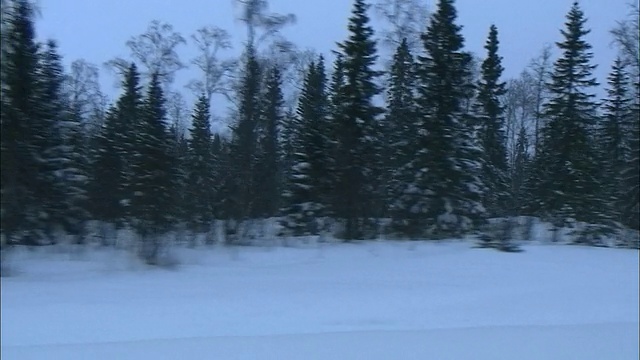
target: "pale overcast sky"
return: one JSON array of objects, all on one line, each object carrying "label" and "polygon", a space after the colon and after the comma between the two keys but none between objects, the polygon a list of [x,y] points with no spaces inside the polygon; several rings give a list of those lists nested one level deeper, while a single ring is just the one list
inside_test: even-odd
[{"label": "pale overcast sky", "polygon": [[[38,38],[53,38],[59,41],[61,51],[68,63],[81,57],[97,65],[116,56],[129,56],[125,43],[131,36],[142,34],[153,19],[169,23],[187,39],[197,28],[206,25],[214,25],[228,30],[232,35],[236,48],[240,48],[245,36],[245,27],[235,19],[239,9],[233,6],[233,0],[38,0],[42,15],[37,22]],[[490,24],[495,23],[500,31],[501,53],[504,58],[505,78],[517,76],[527,65],[530,59],[539,53],[544,44],[561,40],[560,29],[564,27],[565,16],[574,0],[457,0],[458,23],[464,26],[463,31],[468,49],[482,56],[484,44]],[[285,35],[302,48],[311,47],[325,54],[336,48],[335,43],[344,39],[347,35],[346,26],[352,4],[352,0],[270,0],[270,10],[279,13],[295,13],[298,22],[286,31]],[[581,5],[588,18],[588,26],[592,31],[588,38],[592,45],[599,68],[597,74],[599,82],[603,83],[616,51],[611,45],[610,29],[628,13],[627,0],[580,0]],[[114,79],[103,71],[103,83],[106,91],[113,97]],[[183,61],[192,58],[195,52],[193,46],[183,47],[179,50]],[[425,0],[431,10],[437,0]]]}]

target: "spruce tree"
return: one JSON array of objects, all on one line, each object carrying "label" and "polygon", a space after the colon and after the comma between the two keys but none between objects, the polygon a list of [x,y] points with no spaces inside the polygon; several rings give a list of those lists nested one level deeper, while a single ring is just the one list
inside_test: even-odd
[{"label": "spruce tree", "polygon": [[262,218],[268,218],[276,216],[280,210],[281,178],[281,165],[279,159],[280,150],[279,137],[279,130],[282,125],[284,116],[284,103],[282,91],[282,81],[281,74],[277,67],[273,67],[267,74],[262,98],[258,128],[256,161],[254,174],[255,178],[256,192],[254,216]]},{"label": "spruce tree", "polygon": [[321,206],[321,210],[316,215],[320,217],[326,217],[330,215],[329,207],[331,202],[331,198],[330,194],[332,189],[330,173],[332,168],[331,145],[331,133],[332,129],[329,119],[329,102],[327,90],[327,78],[324,59],[321,55],[316,63],[310,86],[311,90],[310,98],[307,104],[308,108],[304,109],[304,117],[300,111],[299,116],[305,120],[303,123],[309,131],[305,131],[306,139],[304,142],[306,146],[306,151],[309,156],[308,160],[311,165],[311,178],[313,182],[313,187],[317,193],[315,197]]},{"label": "spruce tree", "polygon": [[42,102],[38,77],[38,46],[35,41],[34,16],[33,4],[27,0],[16,0],[10,4],[11,7],[3,17],[2,76],[2,158],[0,162],[2,181],[2,231],[9,244],[21,241],[33,244],[39,243],[41,235],[37,234],[38,230],[43,228],[42,219],[40,215],[44,213],[37,195],[41,178],[38,173],[41,162],[37,150],[36,141],[40,120]]},{"label": "spruce tree", "polygon": [[210,128],[210,123],[209,102],[206,96],[202,95],[197,102],[192,118],[192,125],[190,131],[190,138],[188,141],[188,158],[187,189],[188,193],[187,197],[189,206],[188,210],[191,229],[196,232],[207,232],[213,218],[213,187],[215,186],[213,168],[214,164],[212,142],[212,134]]},{"label": "spruce tree", "polygon": [[[598,84],[592,73],[597,66],[590,64],[593,57],[590,44],[583,39],[590,31],[585,28],[586,18],[576,1],[567,15],[566,29],[561,31],[565,41],[556,43],[562,53],[555,63],[551,81],[549,84],[550,98],[544,109],[545,124],[540,152],[536,153],[535,171],[539,177],[534,194],[540,201],[539,215],[551,218],[563,223],[570,219],[590,223],[599,223],[606,214],[601,213],[602,199],[599,199],[599,192],[597,152],[594,146],[594,131],[597,105],[595,101],[593,92]],[[581,235],[577,241],[591,241]]]},{"label": "spruce tree", "polygon": [[212,133],[212,153],[213,165],[212,167],[213,177],[215,185],[212,192],[212,200],[213,216],[214,220],[218,220],[222,219],[222,211],[221,207],[223,195],[220,190],[222,186],[221,181],[223,174],[223,170],[221,165],[225,150],[228,144],[227,140],[222,138],[222,136],[218,133]]},{"label": "spruce tree", "polygon": [[124,168],[123,161],[119,157],[114,144],[117,134],[117,123],[115,105],[107,111],[105,122],[93,141],[96,146],[93,150],[91,155],[92,159],[90,171],[89,186],[89,210],[93,219],[102,222],[103,225],[112,224],[120,227],[124,221],[124,211],[119,197],[121,185],[124,181]]},{"label": "spruce tree", "polygon": [[604,112],[600,127],[598,143],[602,151],[600,159],[600,172],[602,185],[601,189],[603,205],[610,209],[610,219],[622,223],[624,210],[625,185],[623,175],[627,160],[630,156],[629,145],[626,139],[628,134],[632,131],[632,100],[628,93],[629,87],[629,81],[622,62],[619,57],[614,63],[608,79],[607,97],[604,102],[603,108]]},{"label": "spruce tree", "polygon": [[[230,141],[223,142],[220,151],[216,165],[217,180],[220,186],[216,196],[217,204],[217,215],[220,220],[223,220],[226,227],[227,237],[232,230],[230,226],[236,218],[237,208],[234,191],[237,191],[235,180],[233,173],[236,170],[233,165],[233,155],[231,150],[232,146],[231,143],[233,139],[228,140]],[[231,239],[226,237],[224,242],[228,243]]]},{"label": "spruce tree", "polygon": [[413,228],[423,229],[423,233],[438,237],[442,236],[457,235],[469,230],[481,222],[485,214],[481,199],[484,187],[479,177],[482,158],[474,138],[474,125],[463,106],[463,101],[468,97],[473,85],[469,83],[471,58],[469,54],[463,51],[464,39],[460,32],[462,28],[455,23],[457,13],[452,0],[441,0],[423,37],[426,55],[419,58],[420,83],[418,105],[421,118],[418,132],[419,136],[415,159],[411,164],[411,170],[415,176],[405,191],[412,194],[415,202],[408,207],[414,215]]},{"label": "spruce tree", "polygon": [[337,125],[338,129],[337,191],[341,200],[337,205],[337,217],[345,221],[345,229],[342,235],[346,240],[360,239],[372,236],[374,230],[369,222],[372,217],[376,215],[375,203],[377,186],[375,177],[376,167],[379,166],[377,155],[379,136],[377,118],[381,111],[373,102],[374,97],[381,92],[374,80],[381,74],[373,69],[377,58],[374,34],[367,12],[369,7],[364,0],[355,0],[348,27],[351,35],[339,46],[343,55],[345,83],[343,89],[345,97],[344,116]]},{"label": "spruce tree", "polygon": [[503,70],[502,59],[498,54],[499,41],[497,28],[492,24],[485,47],[488,53],[481,66],[481,77],[478,87],[476,110],[476,115],[480,130],[480,138],[484,153],[482,178],[486,186],[486,190],[483,202],[487,209],[489,216],[502,216],[509,215],[507,175],[508,170],[507,165],[506,138],[504,132],[504,108],[501,102],[501,98],[506,92],[506,84],[500,81]]},{"label": "spruce tree", "polygon": [[174,171],[176,164],[172,151],[170,136],[165,123],[166,119],[165,100],[161,84],[158,75],[154,73],[151,78],[148,90],[139,114],[139,121],[135,123],[135,142],[133,146],[136,156],[132,159],[131,168],[131,188],[133,192],[131,207],[131,212],[134,228],[140,237],[142,243],[140,256],[150,264],[157,264],[162,244],[162,236],[172,229],[172,220],[170,210],[173,206],[172,192],[174,188]]},{"label": "spruce tree", "polygon": [[66,197],[66,216],[67,231],[76,236],[76,243],[81,244],[86,240],[84,237],[85,233],[86,221],[90,220],[89,186],[90,182],[91,160],[92,162],[90,144],[93,139],[92,134],[87,134],[84,120],[81,113],[71,105],[69,105],[62,130],[63,136],[65,153],[67,156],[67,168],[63,177],[66,181],[65,187]]},{"label": "spruce tree", "polygon": [[[626,225],[633,229],[640,230],[640,100],[636,98],[632,107],[630,120],[631,120],[629,136],[627,140],[629,145],[629,154],[623,174],[624,183],[627,190],[624,195],[624,210],[623,217]],[[634,84],[636,94],[640,93],[640,79],[636,79]],[[636,242],[636,248],[639,243]]]},{"label": "spruce tree", "polygon": [[41,56],[39,76],[42,89],[42,98],[43,102],[41,107],[43,123],[39,142],[42,149],[44,163],[39,174],[46,176],[44,182],[51,184],[42,188],[42,205],[50,211],[48,221],[50,226],[61,226],[69,234],[77,237],[76,242],[83,242],[84,225],[88,218],[86,198],[87,177],[86,158],[81,119],[72,112],[63,89],[65,78],[61,57],[58,52],[56,42],[51,40],[47,43]]},{"label": "spruce tree", "polygon": [[413,216],[407,205],[415,201],[411,192],[406,192],[408,183],[412,180],[413,175],[410,164],[414,157],[416,150],[416,133],[418,122],[417,102],[416,93],[417,89],[416,64],[406,41],[402,41],[394,54],[388,80],[387,101],[387,113],[385,118],[386,150],[385,155],[388,173],[388,200],[393,221],[392,225],[395,232],[403,235],[412,236],[415,229],[407,228],[408,220]]},{"label": "spruce tree", "polygon": [[291,119],[288,125],[287,131],[290,153],[287,164],[287,185],[283,194],[284,206],[282,210],[283,216],[281,224],[284,228],[284,235],[297,236],[314,235],[313,229],[320,207],[319,201],[314,201],[318,191],[313,188],[311,176],[311,165],[308,160],[310,156],[307,150],[307,142],[309,128],[308,123],[310,112],[314,110],[312,81],[316,77],[315,70],[315,60],[309,64],[299,99],[297,113]]},{"label": "spruce tree", "polygon": [[[283,122],[279,133],[280,137],[279,138],[280,150],[279,159],[282,169],[282,188],[286,191],[289,187],[289,181],[291,174],[291,170],[294,162],[295,152],[294,135],[297,130],[297,118],[294,110],[291,106],[286,109],[283,118]],[[284,202],[282,206],[286,206],[286,202]]]},{"label": "spruce tree", "polygon": [[339,144],[341,125],[344,122],[346,101],[344,64],[343,56],[339,53],[335,53],[336,57],[334,61],[328,93],[328,125],[326,131],[329,136],[328,144],[329,150],[329,171],[327,175],[327,181],[331,190],[328,194],[330,199],[329,206],[327,212],[336,221],[342,201],[338,184],[339,177],[338,160],[341,154]]},{"label": "spruce tree", "polygon": [[172,172],[173,182],[173,189],[171,190],[173,206],[169,212],[176,231],[176,243],[185,242],[185,231],[187,230],[191,220],[189,210],[190,203],[188,197],[188,190],[190,189],[188,185],[189,161],[189,143],[184,131],[179,130],[178,124],[173,124],[169,127],[171,155],[175,161],[175,165]]},{"label": "spruce tree", "polygon": [[513,166],[510,170],[510,203],[509,208],[511,211],[511,216],[519,216],[524,214],[526,209],[525,205],[526,193],[525,183],[527,178],[530,167],[530,159],[528,137],[525,125],[524,124],[520,127],[516,141],[516,149],[513,162]]},{"label": "spruce tree", "polygon": [[62,175],[66,160],[62,140],[61,126],[66,115],[66,110],[63,101],[62,87],[64,79],[62,61],[57,49],[57,44],[53,41],[48,41],[41,49],[37,71],[39,104],[37,110],[36,120],[32,125],[33,135],[32,150],[37,160],[36,181],[39,185],[33,191],[41,210],[43,231],[53,237],[53,229],[62,225],[65,199],[64,182]]},{"label": "spruce tree", "polygon": [[134,192],[134,182],[132,170],[134,159],[139,156],[137,144],[139,134],[135,133],[143,117],[143,103],[142,86],[140,82],[140,74],[135,64],[133,62],[125,76],[124,89],[124,93],[116,104],[117,109],[116,114],[117,130],[115,133],[114,148],[121,161],[122,178],[120,179],[118,196],[120,197],[119,203],[121,204],[125,222],[131,222],[133,215],[130,208]]},{"label": "spruce tree", "polygon": [[287,229],[287,233],[294,236],[311,235],[317,235],[320,230],[318,220],[327,215],[327,207],[330,199],[327,195],[330,190],[328,180],[330,148],[327,130],[327,116],[326,77],[323,60],[321,57],[318,62],[312,61],[308,68],[300,98],[298,104],[296,128],[294,135],[293,147],[294,159],[289,175],[288,187],[284,196],[286,203],[284,210],[283,226]]},{"label": "spruce tree", "polygon": [[133,194],[131,172],[132,160],[136,155],[135,143],[136,125],[140,116],[142,101],[139,75],[135,64],[131,64],[124,77],[123,84],[123,93],[116,103],[108,112],[103,126],[96,140],[96,150],[92,167],[90,183],[90,195],[91,209],[94,219],[114,225],[119,228],[124,227],[127,223],[129,215],[129,205]]},{"label": "spruce tree", "polygon": [[[238,110],[235,123],[232,127],[232,138],[229,150],[229,156],[225,161],[223,170],[226,175],[223,186],[226,197],[224,201],[228,219],[235,222],[228,224],[234,226],[227,230],[227,234],[243,237],[244,233],[238,233],[240,224],[247,225],[246,222],[255,211],[254,199],[256,194],[256,187],[254,181],[254,174],[257,151],[257,133],[260,117],[260,104],[261,72],[254,48],[250,44],[246,50],[243,76],[238,93]],[[227,238],[228,242],[235,239]]]}]

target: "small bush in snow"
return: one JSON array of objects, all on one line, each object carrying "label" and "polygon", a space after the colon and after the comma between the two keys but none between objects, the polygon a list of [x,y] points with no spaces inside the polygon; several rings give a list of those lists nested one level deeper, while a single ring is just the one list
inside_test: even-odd
[{"label": "small bush in snow", "polygon": [[492,248],[506,252],[522,252],[521,248],[515,243],[513,237],[515,233],[516,223],[515,219],[496,219],[485,226],[482,232],[479,236],[479,247],[486,248]]}]

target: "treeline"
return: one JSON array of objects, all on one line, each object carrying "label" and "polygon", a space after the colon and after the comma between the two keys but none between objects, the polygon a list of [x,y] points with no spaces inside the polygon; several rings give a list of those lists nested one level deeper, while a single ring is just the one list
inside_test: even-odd
[{"label": "treeline", "polygon": [[[366,239],[381,235],[403,238],[437,238],[461,236],[486,228],[487,219],[532,215],[564,226],[577,222],[584,223],[574,241],[593,244],[623,228],[639,229],[638,183],[640,63],[632,42],[638,15],[619,24],[613,35],[621,50],[608,78],[606,99],[597,99],[591,46],[584,38],[589,32],[584,13],[576,2],[569,11],[557,47],[559,55],[552,64],[548,51],[519,79],[504,81],[498,29],[491,25],[481,58],[466,51],[453,0],[440,0],[420,32],[386,31],[381,44],[395,47],[393,58],[380,67],[376,38],[364,0],[355,0],[349,23],[349,37],[338,44],[332,65],[321,55],[306,53],[308,61],[297,63],[301,74],[300,89],[290,87],[295,71],[272,52],[260,51],[261,41],[292,20],[291,16],[266,13],[266,1],[242,1],[249,36],[240,60],[217,61],[216,51],[230,47],[227,34],[206,27],[193,37],[203,54],[193,63],[203,70],[203,78],[189,84],[199,95],[184,130],[184,100],[170,89],[174,73],[184,66],[175,55],[174,47],[185,41],[168,26],[153,22],[150,31],[163,35],[164,57],[155,63],[134,38],[129,44],[136,61],[115,60],[110,63],[121,75],[121,96],[110,106],[95,86],[96,69],[77,61],[66,73],[55,41],[36,42],[34,19],[35,7],[30,0],[7,0],[2,2],[2,244],[42,244],[55,242],[60,229],[81,244],[87,241],[87,223],[94,222],[134,230],[140,239],[140,255],[151,264],[157,260],[165,233],[180,231],[207,235],[207,241],[214,242],[213,222],[223,221],[226,244],[241,242],[247,234],[248,224],[264,219],[279,218],[283,236],[315,235],[333,228],[337,237],[347,240]],[[211,108],[220,93],[233,104],[229,136],[212,132]],[[273,43],[285,55],[289,44],[278,37]],[[417,2],[395,0],[411,12]],[[508,237],[488,236],[487,243],[508,241]],[[261,15],[272,22],[256,21]]]}]

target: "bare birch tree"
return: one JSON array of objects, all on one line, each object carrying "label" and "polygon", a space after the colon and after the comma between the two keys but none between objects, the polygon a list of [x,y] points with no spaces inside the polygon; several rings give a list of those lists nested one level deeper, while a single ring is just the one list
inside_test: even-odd
[{"label": "bare birch tree", "polygon": [[[169,24],[154,20],[149,25],[145,32],[132,38],[125,43],[129,49],[131,58],[140,65],[142,76],[149,80],[153,73],[157,73],[161,82],[165,86],[170,85],[174,80],[176,72],[187,66],[182,62],[176,49],[181,45],[186,44],[186,40]],[[118,57],[109,61],[104,65],[120,74],[128,68],[130,62],[123,58]]]},{"label": "bare birch tree", "polygon": [[535,116],[536,110],[535,106],[536,100],[536,83],[532,74],[525,70],[517,78],[507,81],[507,91],[503,98],[502,102],[505,107],[505,132],[507,143],[507,153],[510,166],[513,169],[517,150],[517,143],[520,131],[524,128],[529,140],[535,135]]},{"label": "bare birch tree", "polygon": [[[69,99],[69,104],[72,110],[77,114],[85,121],[93,120],[98,122],[103,119],[107,104],[107,98],[101,89],[100,84],[99,67],[83,59],[78,59],[71,63],[70,70],[65,79],[65,91]],[[100,126],[102,123],[90,124],[93,126]]]},{"label": "bare birch tree", "polygon": [[[628,18],[617,22],[616,26],[611,31],[613,38],[613,43],[618,47],[620,54],[625,66],[630,68],[632,72],[631,75],[634,80],[640,78],[640,9],[637,2],[631,2],[628,4],[629,10]],[[640,94],[636,94],[636,99]],[[639,90],[635,89],[636,92]]]},{"label": "bare birch tree", "polygon": [[247,29],[247,45],[257,49],[262,43],[268,39],[278,36],[283,28],[291,24],[295,23],[296,19],[295,15],[291,14],[278,14],[269,12],[269,2],[266,0],[234,0],[234,3],[241,7],[241,13],[238,19],[246,25]]},{"label": "bare birch tree", "polygon": [[425,0],[378,0],[374,5],[375,12],[389,27],[380,31],[380,41],[383,46],[392,51],[396,49],[405,37],[409,47],[414,53],[421,48],[421,35],[426,29],[428,23],[429,11]]},{"label": "bare birch tree", "polygon": [[226,30],[212,26],[206,26],[197,30],[191,37],[191,38],[198,48],[199,54],[190,62],[194,65],[201,71],[201,78],[190,81],[187,87],[193,91],[196,96],[205,95],[210,105],[214,95],[219,94],[225,96],[229,101],[230,97],[230,77],[237,66],[237,59],[220,59],[220,52],[227,50],[232,48],[231,38],[229,34]]},{"label": "bare birch tree", "polygon": [[534,150],[537,152],[539,148],[541,135],[540,132],[543,125],[542,112],[543,106],[546,101],[548,94],[547,85],[551,78],[551,73],[553,64],[552,59],[552,49],[551,45],[547,44],[543,48],[539,56],[531,60],[529,67],[529,70],[533,76],[534,82],[533,92],[534,92],[533,104],[534,112]]}]

